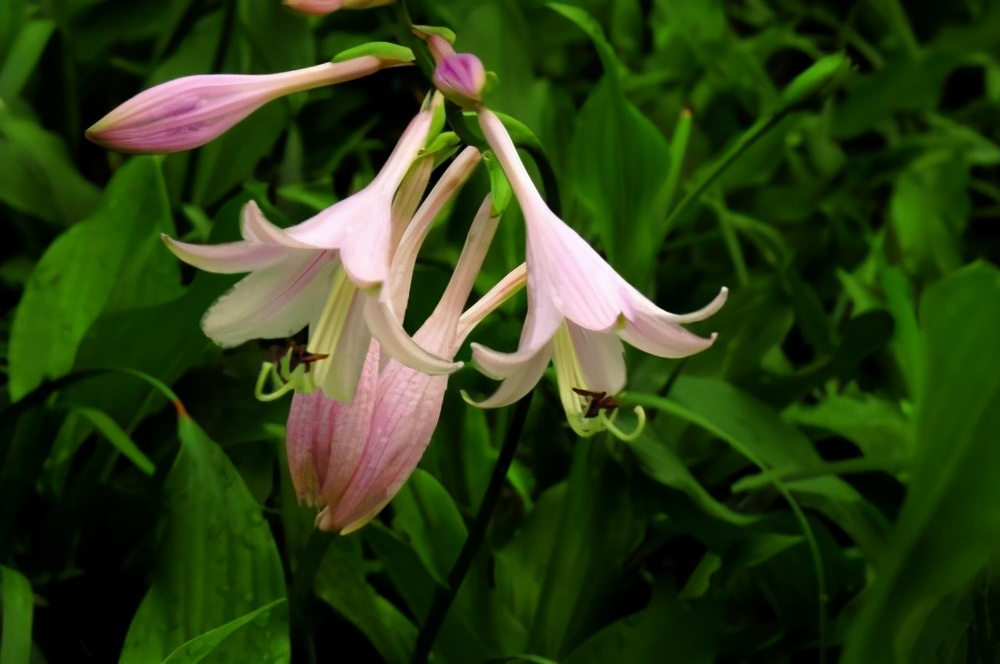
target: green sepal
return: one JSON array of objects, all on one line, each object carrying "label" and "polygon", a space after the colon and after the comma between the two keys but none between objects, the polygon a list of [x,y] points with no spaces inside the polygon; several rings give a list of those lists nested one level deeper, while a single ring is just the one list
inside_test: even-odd
[{"label": "green sepal", "polygon": [[336,63],[365,56],[373,55],[384,61],[396,61],[402,63],[415,61],[414,54],[409,48],[389,42],[369,42],[343,51],[334,56],[330,61]]},{"label": "green sepal", "polygon": [[510,201],[512,194],[512,190],[499,162],[491,151],[484,154],[484,161],[487,167],[489,175],[492,200],[493,215],[499,215],[504,212]]},{"label": "green sepal", "polygon": [[412,26],[414,33],[425,35],[436,35],[442,37],[451,44],[455,42],[457,37],[454,31],[446,27],[438,26],[415,25]]},{"label": "green sepal", "polygon": [[434,156],[434,166],[435,168],[456,153],[461,145],[461,141],[456,133],[448,131],[439,133],[436,137],[432,139],[420,154],[421,157]]}]

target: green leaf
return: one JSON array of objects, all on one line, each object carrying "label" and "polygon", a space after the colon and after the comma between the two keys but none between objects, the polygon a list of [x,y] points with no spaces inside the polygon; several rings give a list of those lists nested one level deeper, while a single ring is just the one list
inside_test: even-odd
[{"label": "green leaf", "polygon": [[416,628],[404,614],[389,601],[380,595],[365,579],[371,565],[362,557],[360,537],[338,537],[333,539],[315,578],[315,591],[318,597],[327,603],[359,629],[388,664],[404,664],[410,660],[417,634]]},{"label": "green leaf", "polygon": [[805,71],[792,80],[782,92],[782,99],[785,104],[791,105],[800,104],[815,96],[825,96],[829,90],[839,85],[849,72],[851,67],[851,62],[845,53],[836,53],[824,57],[816,62]]},{"label": "green leaf", "polygon": [[10,388],[12,401],[18,400],[46,379],[64,376],[73,365],[78,347],[88,329],[108,303],[137,245],[166,229],[170,223],[169,207],[159,167],[153,158],[136,158],[118,171],[106,190],[100,207],[89,219],[76,225],[57,238],[42,257],[31,276],[15,315],[11,335],[10,360]]},{"label": "green leaf", "polygon": [[[191,640],[249,614],[285,596],[284,579],[279,555],[268,525],[239,474],[222,450],[182,411],[177,419],[181,449],[164,485],[166,509],[159,546],[160,562],[151,587],[133,618],[120,659],[122,663],[160,661]],[[281,634],[268,639],[269,648],[283,649],[276,640],[287,637],[287,627],[276,625]],[[267,620],[279,620],[281,614],[276,614]]]},{"label": "green leaf", "polygon": [[288,638],[288,599],[281,598],[250,613],[192,639],[172,653],[164,660],[162,664],[195,664],[201,662],[225,662],[235,664],[279,664],[291,661],[290,644]]},{"label": "green leaf", "polygon": [[428,473],[417,468],[392,501],[394,512],[393,527],[407,535],[411,544],[427,568],[439,583],[444,584],[468,534],[461,516],[452,498],[438,480]]},{"label": "green leaf", "polygon": [[650,434],[644,433],[638,440],[628,447],[637,457],[644,472],[659,483],[685,493],[705,514],[728,522],[738,526],[743,526],[757,521],[757,516],[742,514],[734,511],[718,501],[699,483],[676,453],[663,443],[655,440]]},{"label": "green leaf", "polygon": [[0,69],[0,100],[6,99],[10,100],[18,96],[30,76],[36,69],[38,61],[41,57],[56,26],[54,22],[46,20],[33,20],[23,27],[14,42],[9,53]]},{"label": "green leaf", "polygon": [[32,624],[34,604],[34,596],[30,582],[16,570],[0,565],[0,664],[23,664],[29,661],[32,648]]},{"label": "green leaf", "polygon": [[153,475],[155,471],[155,465],[141,450],[126,432],[110,417],[102,411],[90,408],[74,408],[72,412],[83,417],[102,433],[114,447],[118,449],[122,454],[136,465],[140,470],[148,475]]},{"label": "green leaf", "polygon": [[708,664],[715,661],[719,640],[717,636],[718,620],[710,608],[680,601],[672,592],[658,585],[648,606],[637,614],[619,620],[592,636],[566,658],[567,664],[598,664],[606,662],[644,662],[673,661],[686,664]]},{"label": "green leaf", "polygon": [[971,206],[967,190],[970,178],[969,165],[949,152],[938,152],[929,154],[914,163],[896,179],[890,204],[892,228],[903,257],[903,266],[909,273],[923,276],[948,274],[962,264],[960,238],[965,229]]},{"label": "green leaf", "polygon": [[618,81],[625,70],[624,66],[619,59],[613,47],[607,39],[600,23],[584,10],[578,7],[549,1],[546,6],[562,15],[580,27],[594,43],[601,61],[605,73]]},{"label": "green leaf", "polygon": [[[629,401],[645,406],[661,409],[700,427],[728,443],[744,456],[780,473],[805,468],[811,469],[821,465],[821,458],[805,435],[782,421],[774,410],[723,381],[681,375],[672,387],[670,399],[645,394],[629,393]],[[877,557],[883,549],[884,529],[883,517],[851,486],[838,477],[821,477],[788,483],[788,489],[805,504],[812,506],[832,519],[851,536],[866,553]]]},{"label": "green leaf", "polygon": [[637,543],[644,521],[635,514],[621,473],[610,461],[602,444],[581,439],[575,445],[569,479],[547,490],[536,503],[523,527],[507,545],[496,553],[495,573],[496,591],[528,633],[527,647],[518,647],[516,641],[508,645],[509,650],[525,651],[551,658],[562,658],[598,628],[606,606],[616,598],[622,587],[622,565]]},{"label": "green leaf", "polygon": [[911,662],[919,656],[914,649],[930,614],[946,596],[967,586],[977,572],[1000,552],[1000,497],[995,473],[1000,464],[997,443],[1000,438],[1000,365],[983,357],[996,346],[996,332],[1000,327],[1000,272],[994,266],[979,263],[967,267],[928,288],[921,299],[920,314],[927,379],[917,404],[917,447],[908,494],[889,544],[889,564],[880,572],[847,636],[843,661]]},{"label": "green leaf", "polygon": [[865,456],[876,458],[903,458],[909,456],[913,447],[913,429],[898,407],[885,400],[866,393],[857,397],[834,395],[822,400],[813,407],[794,406],[784,414],[786,420],[798,424],[822,428],[837,434],[857,444]]},{"label": "green leaf", "polygon": [[624,97],[606,74],[591,93],[578,116],[576,129],[569,150],[570,157],[568,175],[574,193],[593,221],[593,232],[601,238],[612,263],[619,267],[626,278],[633,283],[644,284],[669,228],[664,224],[666,211],[653,208],[660,198],[659,193],[670,175],[670,149],[660,130]]},{"label": "green leaf", "polygon": [[0,99],[0,190],[0,201],[17,210],[55,224],[67,225],[89,215],[98,203],[99,191],[93,184],[80,175],[70,158],[62,139],[38,125],[33,120],[17,117],[4,107]]}]

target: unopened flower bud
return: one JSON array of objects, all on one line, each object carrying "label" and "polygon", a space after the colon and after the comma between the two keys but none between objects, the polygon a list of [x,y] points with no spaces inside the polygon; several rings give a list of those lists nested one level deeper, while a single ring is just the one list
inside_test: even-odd
[{"label": "unopened flower bud", "polygon": [[172,153],[196,148],[216,138],[266,103],[283,95],[355,79],[371,74],[382,68],[399,64],[398,60],[386,60],[369,55],[337,63],[327,63],[304,69],[269,75],[241,75],[229,74],[188,76],[164,83],[142,92],[120,105],[86,131],[87,138],[105,148],[134,153]]},{"label": "unopened flower bud", "polygon": [[312,15],[325,15],[340,9],[366,9],[391,4],[395,0],[284,0],[284,4],[301,13]]},{"label": "unopened flower bud", "polygon": [[486,72],[479,58],[472,54],[466,53],[447,55],[438,62],[434,75],[434,83],[444,96],[461,107],[468,108],[477,106],[482,100],[482,94],[486,81]]}]

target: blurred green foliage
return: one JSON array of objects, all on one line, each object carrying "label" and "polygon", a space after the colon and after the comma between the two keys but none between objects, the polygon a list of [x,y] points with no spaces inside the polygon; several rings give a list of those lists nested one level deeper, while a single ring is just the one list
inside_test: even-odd
[{"label": "blurred green foliage", "polygon": [[[695,331],[720,333],[713,348],[683,363],[630,353],[628,403],[645,405],[651,421],[640,440],[576,439],[564,422],[552,384],[542,382],[492,524],[434,644],[436,662],[987,662],[999,658],[996,608],[1000,603],[1000,177],[1000,4],[986,0],[911,4],[895,0],[564,0],[410,0],[414,21],[454,29],[457,50],[475,52],[500,81],[486,101],[535,133],[557,176],[564,216],[635,285],[672,312],[696,309],[725,284],[733,291],[725,309]],[[185,271],[160,244],[160,232],[196,241],[235,239],[239,206],[252,197],[281,224],[296,223],[364,185],[381,163],[429,85],[416,68],[385,70],[374,77],[275,101],[200,151],[163,157],[110,155],[83,140],[85,127],[140,90],[177,76],[211,72],[267,73],[312,65],[358,44],[403,39],[396,7],[306,19],[269,0],[3,0],[0,4],[0,352],[0,661],[325,661],[349,651],[357,658],[405,663],[469,531],[508,426],[506,412],[471,410],[450,390],[441,424],[418,470],[380,519],[348,538],[313,533],[311,510],[296,505],[282,451],[287,404],[254,402],[251,389],[265,352],[251,344],[222,352],[197,329],[202,313],[235,279]],[[435,305],[489,177],[482,171],[433,230],[419,265],[407,325],[414,330]],[[523,259],[523,230],[512,203],[478,283],[480,293]],[[496,348],[514,348],[525,302],[515,301],[486,322],[475,337]],[[453,379],[454,387],[485,394],[493,384],[467,369]]]}]

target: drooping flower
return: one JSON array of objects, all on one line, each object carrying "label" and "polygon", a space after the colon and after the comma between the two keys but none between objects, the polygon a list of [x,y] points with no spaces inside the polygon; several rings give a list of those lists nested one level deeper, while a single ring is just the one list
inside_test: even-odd
[{"label": "drooping flower", "polygon": [[[311,381],[330,397],[350,402],[355,392],[373,332],[387,353],[405,364],[432,374],[450,373],[462,365],[432,355],[413,341],[393,319],[378,316],[376,308],[365,307],[365,300],[378,298],[380,285],[388,278],[390,259],[426,185],[433,157],[425,157],[411,170],[411,165],[425,144],[437,103],[433,102],[413,119],[379,174],[367,187],[296,226],[283,230],[268,222],[253,201],[243,208],[242,241],[218,245],[196,245],[163,238],[177,257],[198,268],[221,273],[251,272],[211,307],[201,323],[205,333],[222,346],[233,346],[250,339],[288,337],[309,324],[308,352],[328,357],[312,366]],[[428,200],[442,201],[440,192],[452,192],[471,172],[480,157],[474,149],[459,156],[443,174]],[[366,309],[370,309],[374,325],[366,322]]]},{"label": "drooping flower", "polygon": [[259,75],[220,74],[187,76],[161,84],[140,93],[117,107],[88,129],[86,135],[89,140],[108,149],[134,153],[169,153],[192,149],[210,142],[268,102],[292,93],[352,80],[372,74],[381,69],[402,64],[402,60],[366,55],[341,62],[320,64],[312,67],[277,74]]},{"label": "drooping flower", "polygon": [[601,408],[593,408],[592,399],[615,394],[625,388],[626,376],[622,341],[658,357],[680,358],[705,350],[714,342],[715,334],[705,340],[680,326],[705,319],[721,309],[728,295],[725,287],[707,307],[687,315],[677,315],[664,311],[630,285],[578,234],[553,213],[536,190],[504,126],[494,113],[482,107],[478,112],[480,127],[500,163],[523,212],[526,227],[528,311],[516,353],[502,353],[473,343],[473,360],[478,370],[502,382],[495,394],[475,405],[498,408],[520,399],[538,382],[551,358],[555,364],[559,393],[571,427],[584,437],[606,428],[623,437]]},{"label": "drooping flower", "polygon": [[367,9],[391,4],[396,0],[284,0],[284,4],[301,13],[313,15],[325,15],[341,9]]},{"label": "drooping flower", "polygon": [[[316,522],[319,529],[347,534],[366,524],[392,499],[416,466],[428,444],[439,419],[449,376],[431,376],[384,357],[377,341],[371,341],[356,399],[350,404],[339,403],[318,392],[294,395],[288,423],[287,440],[290,470],[299,500],[321,508]],[[499,220],[488,196],[477,214],[462,253],[445,293],[429,318],[413,337],[432,353],[452,359],[468,333],[485,316],[523,284],[523,270],[511,273],[465,314],[461,313]],[[429,228],[434,215],[419,215],[407,230],[394,259],[393,274],[411,274],[412,262]],[[394,317],[403,317],[410,281],[390,279],[383,290],[381,305],[390,308]]]}]

